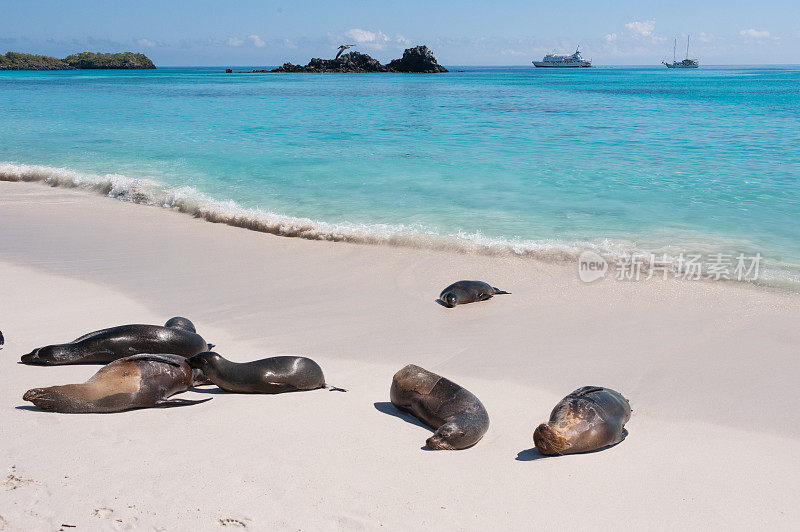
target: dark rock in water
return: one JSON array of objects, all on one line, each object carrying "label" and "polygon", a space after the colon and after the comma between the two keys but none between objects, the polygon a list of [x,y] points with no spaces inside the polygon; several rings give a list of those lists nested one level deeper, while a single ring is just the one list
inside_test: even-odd
[{"label": "dark rock in water", "polygon": [[387,72],[387,68],[378,61],[372,58],[368,55],[357,52],[352,52],[342,55],[337,59],[329,59],[313,58],[308,64],[304,66],[286,63],[270,72],[285,72],[296,73],[300,72],[311,73],[357,73],[380,72]]},{"label": "dark rock in water", "polygon": [[228,68],[225,72],[227,73],[231,73],[233,72],[232,69]]},{"label": "dark rock in water", "polygon": [[402,58],[391,61],[388,65],[383,65],[368,55],[357,52],[352,52],[342,55],[337,59],[326,59],[314,58],[305,66],[287,63],[273,70],[253,70],[254,73],[274,72],[281,73],[361,73],[384,72],[406,72],[427,73],[448,72],[445,68],[440,66],[430,50],[425,46],[419,46],[405,50]]},{"label": "dark rock in water", "polygon": [[405,50],[401,59],[392,60],[387,66],[388,70],[394,72],[419,73],[430,73],[447,72],[447,70],[439,64],[431,51],[424,45],[411,48]]}]

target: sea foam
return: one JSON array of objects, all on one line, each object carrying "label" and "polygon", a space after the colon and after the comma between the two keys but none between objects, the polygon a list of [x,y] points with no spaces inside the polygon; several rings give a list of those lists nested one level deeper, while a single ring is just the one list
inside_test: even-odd
[{"label": "sea foam", "polygon": [[[694,242],[690,248],[679,245],[660,246],[656,249],[645,249],[633,242],[620,239],[599,239],[595,241],[566,242],[554,239],[531,240],[496,238],[477,233],[462,232],[447,234],[402,224],[375,224],[333,223],[244,207],[231,200],[216,200],[190,187],[170,188],[154,180],[130,177],[118,174],[98,175],[49,166],[0,163],[0,181],[25,182],[41,182],[54,187],[75,188],[93,192],[122,201],[171,209],[213,222],[286,237],[375,245],[385,245],[473,254],[528,258],[550,263],[576,263],[581,253],[588,250],[601,255],[608,263],[611,270],[633,254],[677,257],[681,252],[707,255],[736,252],[736,242],[707,243]],[[800,289],[800,266],[765,259],[756,283],[766,285]],[[642,273],[647,275],[648,265],[643,264]]]}]

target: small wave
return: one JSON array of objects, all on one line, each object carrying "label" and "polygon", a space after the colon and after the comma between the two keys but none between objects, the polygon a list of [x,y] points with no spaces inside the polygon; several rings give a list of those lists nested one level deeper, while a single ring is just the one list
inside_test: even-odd
[{"label": "small wave", "polygon": [[[96,175],[48,166],[0,163],[0,181],[42,182],[54,187],[76,188],[94,192],[123,201],[171,209],[213,222],[281,236],[317,240],[440,250],[470,254],[530,258],[551,263],[576,263],[581,253],[588,250],[598,253],[613,267],[630,258],[633,254],[677,257],[679,253],[697,253],[709,256],[715,253],[736,253],[736,248],[730,244],[693,244],[689,247],[673,245],[645,250],[633,243],[625,240],[600,239],[596,241],[565,242],[557,240],[530,240],[495,238],[476,233],[443,234],[420,227],[414,227],[401,224],[374,224],[332,223],[306,218],[293,217],[256,209],[245,208],[230,200],[222,201],[211,198],[191,187],[169,188],[156,181],[115,174]],[[758,283],[774,286],[800,287],[800,267],[793,264],[765,261]],[[643,261],[642,272],[647,274],[647,261]]]}]

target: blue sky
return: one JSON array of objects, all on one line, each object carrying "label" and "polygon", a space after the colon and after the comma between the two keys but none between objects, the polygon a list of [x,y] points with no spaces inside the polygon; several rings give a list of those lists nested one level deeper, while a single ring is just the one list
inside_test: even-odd
[{"label": "blue sky", "polygon": [[108,0],[0,0],[0,52],[10,50],[62,56],[79,51],[142,51],[160,65],[274,65],[287,61],[305,63],[311,57],[333,57],[338,43],[357,43],[356,49],[383,61],[400,56],[405,47],[426,43],[444,65],[525,65],[551,51],[571,52],[578,43],[596,64],[654,64],[671,57],[673,36],[684,42],[688,32],[693,36],[692,54],[706,64],[800,63],[800,2],[794,1],[629,1],[497,1],[493,2],[417,0],[377,1],[356,0],[279,2],[266,0],[142,0],[130,1]]}]

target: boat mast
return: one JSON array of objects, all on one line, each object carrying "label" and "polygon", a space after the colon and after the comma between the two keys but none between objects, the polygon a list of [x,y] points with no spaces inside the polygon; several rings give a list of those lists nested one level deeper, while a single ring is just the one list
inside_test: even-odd
[{"label": "boat mast", "polygon": [[689,37],[690,37],[687,33],[687,44],[686,55],[686,59],[688,59],[689,51]]},{"label": "boat mast", "polygon": [[676,62],[676,54],[677,38],[674,39],[673,58],[673,63]]}]

